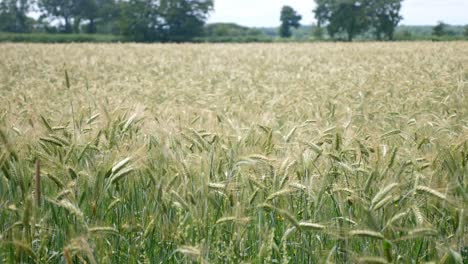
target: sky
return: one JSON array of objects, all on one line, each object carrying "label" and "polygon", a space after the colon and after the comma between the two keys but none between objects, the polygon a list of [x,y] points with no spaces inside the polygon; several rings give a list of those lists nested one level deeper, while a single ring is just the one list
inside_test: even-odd
[{"label": "sky", "polygon": [[[219,22],[233,22],[242,25],[252,27],[270,27],[279,25],[279,15],[282,6],[289,5],[295,9],[303,18],[300,24],[310,24],[314,22],[312,10],[316,7],[313,0],[214,0],[214,11],[210,16],[208,23]],[[468,0],[404,0],[401,13],[404,18],[400,24],[409,25],[433,25],[440,21],[450,24],[463,25],[468,24]]]}]

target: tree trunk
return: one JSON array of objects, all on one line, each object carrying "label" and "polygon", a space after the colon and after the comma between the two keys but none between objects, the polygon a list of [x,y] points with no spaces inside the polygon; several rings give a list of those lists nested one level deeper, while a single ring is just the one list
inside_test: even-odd
[{"label": "tree trunk", "polygon": [[87,33],[92,34],[96,33],[96,27],[95,20],[94,18],[90,18],[89,21],[87,32]]},{"label": "tree trunk", "polygon": [[80,25],[81,19],[82,18],[78,17],[74,19],[73,28],[73,32],[76,33],[80,33]]},{"label": "tree trunk", "polygon": [[352,23],[350,23],[346,29],[347,34],[347,38],[348,42],[352,42],[354,35],[354,30],[355,24],[353,19]]},{"label": "tree trunk", "polygon": [[70,18],[68,17],[64,17],[65,23],[64,33],[72,33],[72,28],[70,22]]},{"label": "tree trunk", "polygon": [[348,42],[352,42],[353,38],[353,32],[352,31],[348,31],[347,34],[347,38]]},{"label": "tree trunk", "polygon": [[388,39],[391,41],[395,40],[394,39],[394,31],[392,30],[388,32]]},{"label": "tree trunk", "polygon": [[382,41],[382,34],[380,32],[376,32],[376,38],[378,41]]}]

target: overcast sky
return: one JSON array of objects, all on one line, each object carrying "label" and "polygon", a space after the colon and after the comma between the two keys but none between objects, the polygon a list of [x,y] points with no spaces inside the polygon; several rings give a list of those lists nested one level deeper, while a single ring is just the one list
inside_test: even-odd
[{"label": "overcast sky", "polygon": [[[264,27],[277,26],[279,23],[279,13],[283,5],[289,5],[299,12],[303,17],[301,24],[311,24],[314,20],[312,11],[315,5],[313,0],[214,0],[215,6],[215,10],[211,15],[208,22],[234,22],[241,25],[259,27],[266,26]],[[468,24],[468,0],[404,0],[401,12],[404,18],[401,24],[410,25],[431,25],[435,24],[439,21],[444,21],[445,23],[463,25]]]}]

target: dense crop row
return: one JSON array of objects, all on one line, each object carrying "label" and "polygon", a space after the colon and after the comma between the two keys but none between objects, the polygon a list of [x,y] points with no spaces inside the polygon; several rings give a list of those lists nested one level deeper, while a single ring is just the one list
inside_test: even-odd
[{"label": "dense crop row", "polygon": [[[189,261],[223,263],[322,263],[326,261],[341,263],[411,263],[423,262],[462,263],[467,254],[468,148],[468,43],[367,43],[363,44],[150,45],[117,44],[113,45],[0,45],[0,262],[73,263],[149,263]],[[39,174],[41,196],[34,179]]]}]

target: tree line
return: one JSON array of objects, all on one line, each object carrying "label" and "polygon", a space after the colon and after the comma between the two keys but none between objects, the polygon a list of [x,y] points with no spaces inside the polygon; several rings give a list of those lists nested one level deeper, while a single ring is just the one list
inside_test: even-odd
[{"label": "tree line", "polygon": [[395,29],[403,17],[400,14],[402,0],[315,0],[317,6],[314,12],[318,27],[326,27],[328,33],[332,38],[339,34],[345,34],[348,41],[350,41],[357,35],[370,30],[374,33],[375,37],[380,40],[384,38],[389,40],[393,40]]},{"label": "tree line", "polygon": [[[352,41],[355,36],[361,33],[371,30],[378,40],[384,39],[393,40],[395,29],[403,17],[400,14],[402,0],[315,0],[316,7],[313,11],[317,21],[317,25],[314,30],[314,35],[319,38],[323,37],[323,30],[326,29],[328,34],[331,38],[341,35],[346,35],[347,41]],[[291,36],[290,27],[298,27],[301,18],[294,9],[289,6],[284,6],[281,12],[281,17],[280,36],[287,37]]]},{"label": "tree line", "polygon": [[[394,40],[397,27],[402,19],[401,10],[403,0],[314,0],[317,7],[313,10],[317,23],[313,28],[313,34],[316,39],[323,39],[326,33],[330,39],[343,39],[351,41],[357,36],[362,34],[373,35],[375,40]],[[280,19],[281,23],[279,30],[280,36],[286,38],[291,36],[291,28],[299,28],[301,17],[291,6],[284,6],[281,11]],[[439,22],[433,29],[432,35],[436,37],[451,36],[455,35],[453,31],[448,30],[449,25]],[[468,37],[468,24],[464,31],[465,37]]]},{"label": "tree line", "polygon": [[[30,32],[108,34],[124,36],[127,40],[153,42],[176,42],[191,41],[200,37],[210,37],[214,39],[225,40],[231,37],[252,40],[264,40],[268,38],[267,34],[258,29],[252,29],[229,23],[219,23],[206,26],[205,23],[214,6],[213,0],[0,0],[0,31],[23,33]],[[316,7],[313,11],[317,22],[312,28],[311,34],[316,39],[341,39],[351,41],[359,35],[373,36],[376,40],[393,40],[395,36],[395,31],[402,18],[400,13],[403,0],[308,0],[316,2]],[[279,19],[281,23],[277,32],[282,38],[291,38],[293,29],[301,26],[300,22],[302,18],[291,6],[284,6],[280,11]],[[452,34],[445,23],[439,23],[433,30],[433,35],[438,37]],[[468,38],[468,26],[464,32]]]},{"label": "tree line", "polygon": [[[123,35],[134,41],[171,41],[175,42],[182,41],[187,41],[201,33],[209,13],[213,8],[213,0],[36,0],[0,0],[0,31],[24,33],[35,31],[41,31],[49,33],[87,33],[92,34],[97,33]],[[28,16],[32,13],[40,14],[38,18],[34,19]]]}]

